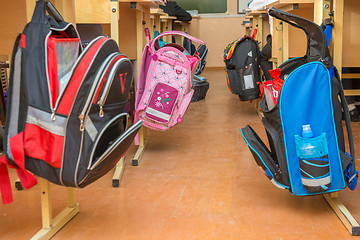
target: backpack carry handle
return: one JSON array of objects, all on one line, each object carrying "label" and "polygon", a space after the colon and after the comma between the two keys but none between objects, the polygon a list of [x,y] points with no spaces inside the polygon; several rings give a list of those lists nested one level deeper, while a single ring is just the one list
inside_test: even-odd
[{"label": "backpack carry handle", "polygon": [[57,10],[53,4],[49,1],[47,1],[46,4],[46,9],[49,14],[58,22],[63,22],[64,20],[60,13]]},{"label": "backpack carry handle", "polygon": [[321,60],[322,62],[326,62],[332,65],[332,62],[330,58],[327,46],[326,38],[324,33],[322,29],[318,25],[311,21],[301,17],[292,14],[278,9],[274,7],[269,9],[269,15],[276,18],[281,20],[297,28],[301,29],[306,33],[307,39],[307,51],[306,55],[310,61],[317,61]]},{"label": "backpack carry handle", "polygon": [[172,35],[182,36],[192,40],[199,43],[203,45],[206,44],[201,40],[196,38],[190,35],[180,31],[167,31],[160,34],[156,37],[155,37],[151,43],[151,48],[154,49],[155,44],[160,38],[165,36]]}]

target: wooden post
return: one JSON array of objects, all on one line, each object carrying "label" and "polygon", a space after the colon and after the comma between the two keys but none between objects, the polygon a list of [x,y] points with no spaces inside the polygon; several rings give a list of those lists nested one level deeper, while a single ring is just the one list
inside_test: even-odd
[{"label": "wooden post", "polygon": [[342,77],[342,59],[343,35],[344,13],[344,0],[333,0],[334,19],[333,36],[333,60],[334,64],[338,70],[341,79]]},{"label": "wooden post", "polygon": [[277,45],[275,51],[276,51],[277,59],[277,65],[280,65],[283,61],[283,27],[284,23],[281,21],[277,19],[273,18],[273,24],[275,28],[274,31],[274,36],[276,33],[277,39]]},{"label": "wooden post", "polygon": [[249,19],[250,25],[249,32],[246,34],[251,35],[254,30],[254,21],[253,16],[249,16],[250,18]]},{"label": "wooden post", "polygon": [[50,187],[50,186],[49,182],[44,179],[41,178],[39,181],[40,181],[41,197],[42,217],[42,224],[43,228],[48,229],[50,229],[51,225],[52,217],[52,208],[50,196],[51,196]]},{"label": "wooden post", "polygon": [[110,18],[111,24],[110,22],[111,34],[111,38],[115,40],[119,46],[119,4],[117,0],[110,0],[110,8],[109,10],[111,14],[110,13]]},{"label": "wooden post", "polygon": [[[144,30],[143,21],[145,21],[145,25],[149,25],[149,21],[148,23],[146,20],[148,14],[150,20],[150,9],[141,5],[137,3],[136,4],[136,22],[137,44],[137,68],[139,72],[141,63],[142,53],[145,44]],[[139,145],[137,150],[132,160],[132,165],[134,166],[138,166],[142,156],[146,148],[147,144],[147,128],[143,126],[139,129],[138,137],[139,139]]]},{"label": "wooden post", "polygon": [[75,196],[73,188],[68,188],[68,200],[67,207],[58,215],[54,218],[52,218],[52,212],[51,197],[50,184],[47,180],[40,178],[39,180],[40,184],[41,194],[42,223],[42,229],[30,239],[35,240],[41,239],[42,240],[49,239],[52,237],[64,226],[80,211],[80,204],[75,202]]},{"label": "wooden post", "polygon": [[[166,16],[162,16],[160,17],[164,24],[163,23],[163,27],[164,27],[166,28],[161,30],[164,32],[165,31],[171,31],[173,27],[172,28],[172,23],[173,19],[176,19],[176,17],[168,16],[168,15]],[[172,42],[172,36],[170,35],[164,37],[164,41],[168,42],[168,43]]]},{"label": "wooden post", "polygon": [[329,17],[330,7],[330,0],[314,0],[314,22],[319,25],[322,23],[323,19],[324,19]]},{"label": "wooden post", "polygon": [[161,25],[160,16],[164,14],[165,14],[163,10],[159,8],[151,8],[150,11],[151,18],[150,31],[152,38],[154,38],[154,32],[156,31],[161,32]]},{"label": "wooden post", "polygon": [[[334,19],[333,38],[334,39],[333,44],[333,60],[334,64],[339,71],[340,76],[341,78],[342,60],[343,31],[344,5],[344,0],[333,0]],[[360,225],[351,214],[339,199],[338,196],[338,192],[334,192],[336,193],[324,194],[322,195],[347,229],[348,229],[349,233],[355,236],[360,236]],[[315,0],[314,11],[314,17],[315,23],[320,24],[324,18],[327,18],[330,10],[330,0]]]},{"label": "wooden post", "polygon": [[[110,23],[111,30],[111,38],[115,40],[119,47],[119,5],[118,0],[110,0],[110,8],[109,10],[111,15],[110,16],[111,25]],[[118,162],[116,165],[114,174],[113,175],[112,183],[113,187],[119,187],[120,184],[120,180],[123,174],[123,172],[125,168],[126,160],[125,162],[125,157],[122,157]]]},{"label": "wooden post", "polygon": [[161,26],[160,15],[155,15],[154,22],[154,27],[155,25],[154,31],[156,31],[156,30],[160,32],[161,32]]},{"label": "wooden post", "polygon": [[282,55],[282,62],[287,61],[289,58],[289,24],[282,22]]},{"label": "wooden post", "polygon": [[256,39],[258,40],[259,44],[259,49],[261,50],[263,46],[263,18],[262,14],[258,14],[257,17],[257,25],[256,23],[257,30],[257,34]]}]

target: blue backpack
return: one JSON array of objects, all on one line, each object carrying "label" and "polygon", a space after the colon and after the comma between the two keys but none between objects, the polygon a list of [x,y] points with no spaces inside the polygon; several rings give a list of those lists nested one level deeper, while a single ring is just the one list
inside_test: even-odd
[{"label": "blue backpack", "polygon": [[[275,105],[267,104],[267,97],[263,98],[260,103],[260,107],[263,113],[262,123],[265,128],[269,143],[270,150],[249,125],[240,130],[242,135],[257,163],[271,181],[280,188],[288,189],[293,195],[309,195],[322,194],[342,190],[347,186],[353,190],[357,186],[357,173],[355,169],[354,154],[354,145],[348,109],[339,75],[332,62],[327,45],[327,39],[322,29],[314,23],[308,20],[272,7],[268,14],[303,30],[307,36],[307,54],[303,57],[291,59],[280,65],[280,79],[284,80],[278,100]],[[350,153],[345,153],[345,143],[342,122],[343,114],[346,124]]]}]

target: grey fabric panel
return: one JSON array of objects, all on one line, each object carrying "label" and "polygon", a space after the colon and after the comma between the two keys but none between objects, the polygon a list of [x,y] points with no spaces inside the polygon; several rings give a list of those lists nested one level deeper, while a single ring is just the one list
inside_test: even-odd
[{"label": "grey fabric panel", "polygon": [[330,175],[324,178],[314,179],[310,179],[302,178],[302,181],[303,185],[311,187],[316,187],[329,184],[331,183],[331,180]]},{"label": "grey fabric panel", "polygon": [[93,142],[94,142],[96,137],[98,134],[98,132],[94,125],[89,116],[88,115],[85,119],[85,128],[90,137]]},{"label": "grey fabric panel", "polygon": [[67,118],[59,116],[56,116],[55,122],[51,120],[51,113],[46,112],[29,106],[28,109],[28,114],[26,122],[32,124],[36,125],[54,134],[61,135],[59,136],[64,136],[65,134],[65,128],[66,120]]},{"label": "grey fabric panel", "polygon": [[[17,134],[18,134],[18,121],[20,106],[20,93],[21,71],[21,65],[22,53],[22,49],[19,47],[16,53],[14,61],[15,61],[14,66],[13,91],[11,95],[12,99],[11,100],[10,110],[11,114],[8,123],[8,136],[7,134],[8,139],[9,139]],[[7,149],[6,149],[8,156],[12,156],[10,148],[10,144],[7,144]]]}]

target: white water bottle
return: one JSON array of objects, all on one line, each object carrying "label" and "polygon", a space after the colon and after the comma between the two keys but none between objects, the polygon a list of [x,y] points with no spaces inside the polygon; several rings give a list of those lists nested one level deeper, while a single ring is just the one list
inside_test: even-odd
[{"label": "white water bottle", "polygon": [[306,124],[308,125],[302,125],[302,137],[305,138],[312,138],[313,136],[313,134],[310,124]]},{"label": "white water bottle", "polygon": [[[324,134],[324,140],[322,135],[314,139],[314,135],[311,128],[310,124],[306,125],[302,125],[302,138],[303,138],[300,149],[300,156],[299,160],[301,175],[302,182],[304,186],[308,191],[315,192],[319,192],[326,191],[330,186],[330,182],[331,182],[329,165],[328,156],[327,157],[328,152],[324,148],[323,141],[327,142]],[[319,141],[319,137],[321,138]]]}]

